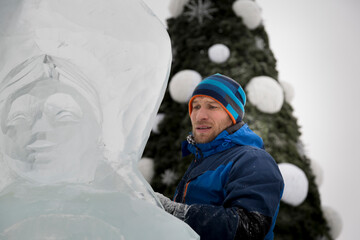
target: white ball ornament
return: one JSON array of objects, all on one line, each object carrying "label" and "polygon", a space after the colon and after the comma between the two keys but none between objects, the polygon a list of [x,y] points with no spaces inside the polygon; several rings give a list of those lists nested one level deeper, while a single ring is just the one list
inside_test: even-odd
[{"label": "white ball ornament", "polygon": [[333,239],[337,239],[339,236],[342,230],[343,224],[342,219],[339,213],[332,208],[328,206],[323,206],[322,209],[324,216],[326,219],[328,223],[330,230],[330,235],[331,235]]},{"label": "white ball ornament", "polygon": [[164,113],[158,113],[156,116],[152,129],[153,133],[159,134],[160,133],[159,129],[159,125],[162,121],[164,119],[165,115]]},{"label": "white ball ornament", "polygon": [[284,91],[285,96],[285,100],[289,103],[293,100],[295,93],[294,95],[294,90],[293,86],[289,83],[285,81],[280,81],[280,85],[281,85]]},{"label": "white ball ornament", "polygon": [[243,22],[247,27],[248,28],[252,30],[258,27],[261,23],[262,22],[261,9],[257,3],[251,0],[238,0],[233,3],[232,8],[234,12],[237,16],[242,18]]},{"label": "white ball ornament", "polygon": [[307,151],[306,147],[303,142],[299,139],[297,143],[296,142],[296,146],[298,153],[301,155],[299,156],[305,157],[303,156],[307,155]]},{"label": "white ball ornament", "polygon": [[145,158],[145,157],[139,160],[138,165],[137,165],[139,170],[146,180],[150,183],[154,175],[154,160],[150,158]]},{"label": "white ball ornament", "polygon": [[314,175],[315,175],[315,181],[317,185],[317,186],[321,186],[323,182],[323,170],[321,166],[320,167],[319,163],[313,160],[310,163],[310,165]]},{"label": "white ball ornament", "polygon": [[169,93],[173,100],[179,103],[187,103],[190,99],[193,92],[197,85],[201,82],[202,78],[200,74],[196,71],[192,70],[182,70],[175,74],[172,78],[169,84]]},{"label": "white ball ornament", "polygon": [[278,165],[281,173],[283,177],[285,186],[282,198],[282,201],[290,205],[294,206],[298,206],[304,201],[307,196],[308,192],[308,180],[304,172],[298,167],[292,164],[288,163],[282,163]]},{"label": "white ball ornament", "polygon": [[255,38],[255,43],[256,47],[260,50],[264,50],[265,48],[265,43],[263,39],[257,36]]},{"label": "white ball ornament", "polygon": [[282,88],[278,82],[272,78],[267,76],[260,76],[252,78],[246,87],[247,95],[248,100],[254,105],[262,112],[271,114],[276,113],[281,110],[284,100],[284,93]]},{"label": "white ball ornament", "polygon": [[191,0],[171,0],[168,8],[171,15],[171,16],[175,18],[179,16],[183,12],[185,5]]},{"label": "white ball ornament", "polygon": [[215,63],[223,63],[227,61],[230,55],[230,51],[228,47],[226,45],[222,44],[215,44],[211,46],[208,51],[208,55],[211,61]]}]

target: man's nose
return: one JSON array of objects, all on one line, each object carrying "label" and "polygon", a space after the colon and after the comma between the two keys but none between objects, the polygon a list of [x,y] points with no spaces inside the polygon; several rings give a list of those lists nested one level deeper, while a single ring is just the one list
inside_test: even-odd
[{"label": "man's nose", "polygon": [[197,112],[197,120],[203,120],[208,119],[208,111],[206,109],[202,108],[200,108]]}]

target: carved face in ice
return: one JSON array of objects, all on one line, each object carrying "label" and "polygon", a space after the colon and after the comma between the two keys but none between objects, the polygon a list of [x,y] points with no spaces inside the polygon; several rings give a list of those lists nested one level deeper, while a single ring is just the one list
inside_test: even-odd
[{"label": "carved face in ice", "polygon": [[44,78],[33,82],[19,89],[8,98],[4,105],[1,117],[1,128],[3,135],[3,149],[9,165],[19,174],[41,182],[75,181],[89,179],[93,176],[100,153],[99,146],[100,126],[91,106],[84,97],[72,87],[51,78]]}]

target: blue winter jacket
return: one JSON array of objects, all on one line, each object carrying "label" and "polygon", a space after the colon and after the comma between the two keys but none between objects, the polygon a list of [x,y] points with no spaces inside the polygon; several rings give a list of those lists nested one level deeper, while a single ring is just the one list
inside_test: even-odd
[{"label": "blue winter jacket", "polygon": [[[238,226],[243,224],[247,230],[248,238],[255,229],[248,225],[258,216],[264,216],[268,221],[264,235],[266,240],[273,239],[273,231],[284,186],[281,174],[275,161],[263,148],[263,140],[242,123],[233,126],[223,131],[211,142],[203,144],[195,144],[183,143],[183,155],[193,153],[195,158],[184,175],[177,188],[174,201],[188,204],[190,207],[185,216],[185,222],[191,226],[203,239],[232,239],[239,237],[244,238]],[[264,221],[260,218],[259,222]]]}]

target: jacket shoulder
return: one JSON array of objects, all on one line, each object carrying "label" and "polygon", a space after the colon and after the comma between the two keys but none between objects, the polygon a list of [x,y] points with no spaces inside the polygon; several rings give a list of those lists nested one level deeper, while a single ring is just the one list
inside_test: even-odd
[{"label": "jacket shoulder", "polygon": [[257,176],[261,175],[261,179],[266,179],[270,181],[277,179],[277,181],[282,182],[282,177],[280,171],[276,162],[270,154],[263,149],[258,148],[250,146],[238,146],[233,149],[234,155],[232,168],[230,172],[230,179],[234,177],[253,176]]},{"label": "jacket shoulder", "polygon": [[250,157],[251,156],[256,156],[264,158],[268,158],[273,159],[271,155],[265,150],[261,148],[256,147],[247,145],[236,145],[235,147],[234,145],[233,151],[239,154],[245,155]]}]

